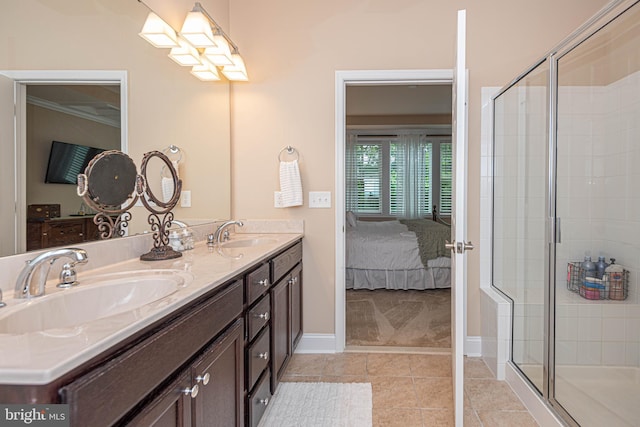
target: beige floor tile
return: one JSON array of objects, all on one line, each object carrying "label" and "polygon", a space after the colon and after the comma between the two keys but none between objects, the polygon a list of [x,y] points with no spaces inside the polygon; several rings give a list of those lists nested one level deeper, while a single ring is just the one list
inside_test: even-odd
[{"label": "beige floor tile", "polygon": [[449,409],[422,409],[423,422],[423,426],[428,427],[444,427],[455,426],[454,415],[453,410]]},{"label": "beige floor tile", "polygon": [[410,363],[410,356],[405,354],[381,354],[371,353],[367,355],[367,371],[368,375],[379,376],[411,376]]},{"label": "beige floor tile", "polygon": [[334,376],[357,375],[367,375],[367,354],[361,353],[341,353],[335,354],[327,355],[326,363],[322,372],[323,376]]},{"label": "beige floor tile", "polygon": [[419,407],[427,409],[449,409],[453,408],[453,390],[451,378],[414,378],[414,381]]},{"label": "beige floor tile", "polygon": [[482,425],[476,413],[473,409],[469,408],[465,408],[464,411],[464,427],[482,427]]},{"label": "beige floor tile", "polygon": [[484,427],[537,427],[538,424],[528,411],[478,411],[478,415]]},{"label": "beige floor tile", "polygon": [[327,355],[323,354],[294,354],[286,368],[285,375],[321,375],[327,362]]},{"label": "beige floor tile", "polygon": [[418,408],[416,394],[412,378],[408,377],[369,377],[372,387],[373,409],[392,408]]},{"label": "beige floor tile", "polygon": [[494,378],[492,373],[481,358],[471,358],[465,357],[464,370],[464,378]]},{"label": "beige floor tile", "polygon": [[283,382],[320,382],[320,376],[316,376],[296,375],[288,375],[284,374],[280,381]]},{"label": "beige floor tile", "polygon": [[525,408],[506,382],[490,379],[465,379],[465,391],[468,395],[471,402],[471,406],[477,411],[482,410],[495,410],[522,411],[526,410]]},{"label": "beige floor tile", "polygon": [[421,414],[419,409],[384,408],[376,409],[374,407],[373,414],[373,427],[421,427],[423,424]]},{"label": "beige floor tile", "polygon": [[452,373],[451,356],[449,355],[414,354],[413,355],[409,355],[410,361],[411,374],[415,377],[451,377]]}]

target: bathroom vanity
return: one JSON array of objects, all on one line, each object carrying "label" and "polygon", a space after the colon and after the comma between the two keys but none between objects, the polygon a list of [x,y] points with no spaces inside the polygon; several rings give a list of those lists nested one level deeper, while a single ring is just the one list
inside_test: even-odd
[{"label": "bathroom vanity", "polygon": [[[177,295],[169,304],[171,309],[163,308],[153,320],[126,336],[120,335],[116,342],[103,347],[101,351],[72,367],[65,361],[66,371],[53,379],[28,383],[9,381],[0,386],[0,401],[7,403],[69,403],[71,426],[100,426],[121,425],[144,426],[256,426],[265,410],[302,333],[302,235],[290,235],[264,247],[264,254],[258,248],[230,249],[224,257],[202,244],[178,262],[193,266],[194,283],[180,291],[188,302],[179,301]],[[203,278],[208,270],[217,272],[209,278]],[[203,280],[213,280],[208,286]]]}]

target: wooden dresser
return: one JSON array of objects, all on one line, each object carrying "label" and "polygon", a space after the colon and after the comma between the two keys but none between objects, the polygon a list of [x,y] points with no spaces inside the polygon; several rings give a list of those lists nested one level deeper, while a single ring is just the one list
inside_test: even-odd
[{"label": "wooden dresser", "polygon": [[36,218],[27,220],[27,249],[28,251],[53,247],[66,246],[99,239],[97,227],[93,222],[93,215],[86,215],[88,216],[53,218]]}]

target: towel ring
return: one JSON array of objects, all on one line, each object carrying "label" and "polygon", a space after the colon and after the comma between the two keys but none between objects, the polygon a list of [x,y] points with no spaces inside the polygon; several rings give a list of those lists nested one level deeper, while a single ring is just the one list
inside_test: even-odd
[{"label": "towel ring", "polygon": [[283,161],[282,159],[282,155],[286,150],[286,154],[291,155],[295,155],[295,159],[293,160],[298,160],[299,158],[299,154],[296,149],[289,145],[281,149],[278,155],[278,159],[281,163]]},{"label": "towel ring", "polygon": [[162,152],[164,154],[171,160],[175,160],[174,159],[170,157],[173,156],[174,158],[177,153],[178,157],[176,161],[179,162],[182,160],[182,152],[180,148],[175,145],[171,144],[171,145],[164,149]]}]

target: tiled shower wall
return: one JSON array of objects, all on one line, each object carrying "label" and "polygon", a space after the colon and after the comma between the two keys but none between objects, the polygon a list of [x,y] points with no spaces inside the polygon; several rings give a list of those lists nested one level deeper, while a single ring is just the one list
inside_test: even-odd
[{"label": "tiled shower wall", "polygon": [[[556,281],[557,286],[556,323],[556,360],[557,364],[596,365],[640,367],[640,309],[638,292],[640,256],[640,152],[640,73],[635,73],[606,86],[590,87],[560,87],[558,95],[558,215],[561,219],[562,242],[557,246]],[[589,301],[567,290],[567,262],[581,261],[588,253],[595,261],[601,254],[630,270],[629,295],[626,301]]]}]

